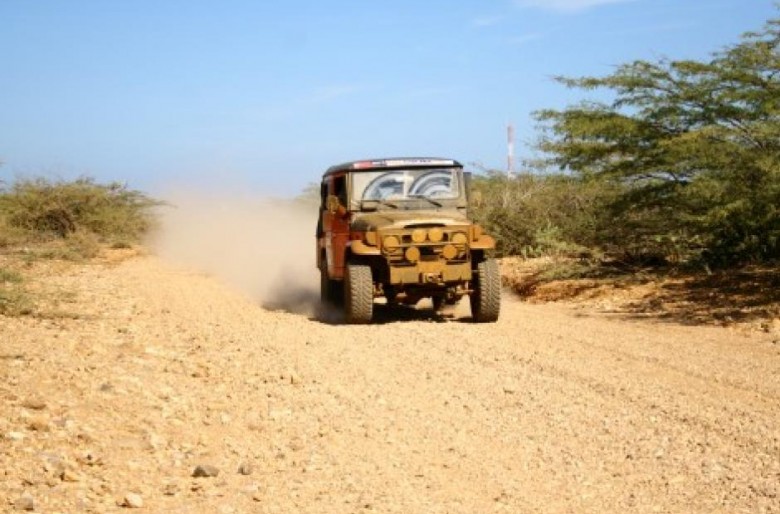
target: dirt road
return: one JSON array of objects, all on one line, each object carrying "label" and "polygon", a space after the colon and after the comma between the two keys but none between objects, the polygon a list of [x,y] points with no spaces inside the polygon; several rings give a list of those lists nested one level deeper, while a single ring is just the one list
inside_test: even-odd
[{"label": "dirt road", "polygon": [[[507,299],[497,325],[476,325],[453,318],[432,319],[427,312],[403,312],[401,321],[380,312],[380,325],[351,327],[326,324],[306,315],[268,310],[216,280],[146,256],[111,264],[48,269],[47,287],[69,291],[53,315],[43,318],[0,318],[0,512],[32,508],[37,512],[108,512],[134,507],[147,512],[312,512],[478,513],[487,512],[780,512],[780,345],[776,335],[625,319],[556,305],[530,305]],[[197,466],[201,473],[218,476],[192,477]]]}]

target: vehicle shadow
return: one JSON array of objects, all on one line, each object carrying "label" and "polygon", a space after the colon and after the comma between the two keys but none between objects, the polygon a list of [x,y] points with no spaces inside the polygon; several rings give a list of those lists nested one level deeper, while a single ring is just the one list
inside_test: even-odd
[{"label": "vehicle shadow", "polygon": [[[375,303],[371,325],[380,325],[399,322],[409,322],[418,321],[436,323],[444,323],[456,321],[468,321],[459,319],[454,312],[450,312],[446,309],[442,312],[437,312],[429,308],[397,304],[387,304]],[[342,309],[332,307],[320,307],[314,316],[310,316],[309,320],[331,325],[345,325]]]},{"label": "vehicle shadow", "polygon": [[376,304],[374,310],[374,314],[372,322],[375,324],[383,324],[404,321],[424,321],[441,323],[449,321],[451,318],[446,317],[443,313],[437,312],[432,309],[422,308],[416,308],[415,306],[386,304],[388,305]]}]

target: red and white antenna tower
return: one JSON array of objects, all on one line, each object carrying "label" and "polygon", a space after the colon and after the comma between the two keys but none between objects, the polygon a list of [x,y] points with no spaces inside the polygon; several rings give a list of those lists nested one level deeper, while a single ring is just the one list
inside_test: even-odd
[{"label": "red and white antenna tower", "polygon": [[507,127],[507,176],[511,178],[514,174],[514,140],[515,136],[514,131],[514,127],[512,123],[509,123]]}]

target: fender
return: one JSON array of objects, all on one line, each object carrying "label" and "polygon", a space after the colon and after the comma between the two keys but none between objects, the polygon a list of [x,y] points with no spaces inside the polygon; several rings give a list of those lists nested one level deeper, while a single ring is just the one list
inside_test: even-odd
[{"label": "fender", "polygon": [[496,244],[495,239],[491,236],[483,234],[476,240],[471,242],[470,247],[472,249],[479,250],[483,250],[494,249]]},{"label": "fender", "polygon": [[351,251],[353,255],[374,256],[379,256],[380,252],[379,248],[374,246],[370,246],[366,244],[360,240],[350,240],[347,244]]}]

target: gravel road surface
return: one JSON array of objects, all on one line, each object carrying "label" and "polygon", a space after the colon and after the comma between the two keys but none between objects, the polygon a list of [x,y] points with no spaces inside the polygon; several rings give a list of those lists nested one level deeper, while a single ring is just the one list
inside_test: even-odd
[{"label": "gravel road surface", "polygon": [[0,511],[70,512],[111,512],[125,510],[180,513],[307,512],[477,513],[636,512],[780,512],[780,349],[776,335],[714,327],[686,326],[575,309],[565,304],[531,305],[506,297],[497,324],[476,325],[466,321],[467,305],[440,319],[427,310],[379,311],[377,325],[343,326],[322,322],[312,315],[270,310],[214,278],[169,264],[150,255],[113,263],[52,267],[40,272],[47,287],[69,291],[54,314],[42,317],[0,318]]}]

